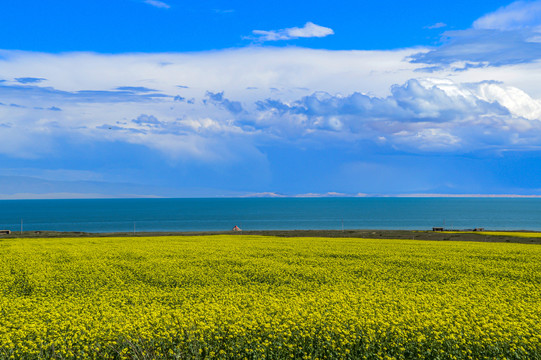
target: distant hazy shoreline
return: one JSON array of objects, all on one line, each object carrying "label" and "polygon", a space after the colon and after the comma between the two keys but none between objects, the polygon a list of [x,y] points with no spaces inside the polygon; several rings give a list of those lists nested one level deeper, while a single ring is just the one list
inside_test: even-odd
[{"label": "distant hazy shoreline", "polygon": [[21,200],[92,200],[115,199],[222,199],[265,198],[541,198],[541,195],[529,194],[531,195],[511,194],[426,194],[421,193],[417,194],[370,194],[322,193],[291,194],[269,193],[253,193],[235,196],[226,195],[222,196],[171,197],[158,196],[154,195],[142,195],[124,194],[116,195],[94,194],[65,193],[37,194],[17,193],[19,194],[0,194],[0,201]]}]

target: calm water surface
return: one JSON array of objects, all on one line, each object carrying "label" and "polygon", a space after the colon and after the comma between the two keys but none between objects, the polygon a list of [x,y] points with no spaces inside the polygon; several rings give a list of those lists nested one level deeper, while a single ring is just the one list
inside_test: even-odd
[{"label": "calm water surface", "polygon": [[541,230],[541,199],[509,198],[502,199],[486,198],[265,198],[213,198],[209,199],[103,199],[81,200],[10,200],[0,201],[0,229],[20,230],[22,218],[24,230],[45,230],[99,232],[118,232],[133,231],[135,225],[137,231],[208,231],[230,230],[235,224],[246,230],[309,229],[341,229],[342,225],[346,229],[429,229],[436,225],[457,229],[478,227],[507,230]]}]

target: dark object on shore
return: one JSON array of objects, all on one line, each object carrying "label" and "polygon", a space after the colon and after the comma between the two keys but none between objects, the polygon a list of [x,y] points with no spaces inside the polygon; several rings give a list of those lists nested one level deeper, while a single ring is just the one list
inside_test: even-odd
[{"label": "dark object on shore", "polygon": [[0,235],[7,235],[11,234],[11,231],[9,230],[0,230]]},{"label": "dark object on shore", "polygon": [[470,229],[446,229],[442,227],[433,227],[432,230],[434,232],[454,231],[467,232],[480,232],[485,231],[485,228],[480,228],[482,227]]}]

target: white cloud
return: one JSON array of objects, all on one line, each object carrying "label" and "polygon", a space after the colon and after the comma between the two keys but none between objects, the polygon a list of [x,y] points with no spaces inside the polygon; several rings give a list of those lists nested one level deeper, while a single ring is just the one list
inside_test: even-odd
[{"label": "white cloud", "polygon": [[412,147],[416,147],[421,150],[426,150],[430,151],[454,149],[460,145],[460,138],[441,128],[424,128],[417,131],[408,131],[404,130],[394,134],[395,140],[400,145],[411,148]]},{"label": "white cloud", "polygon": [[175,162],[189,160],[216,163],[243,158],[249,152],[261,158],[260,145],[278,142],[341,143],[367,141],[379,146],[413,152],[464,151],[491,148],[527,148],[541,141],[541,93],[537,84],[541,77],[541,64],[537,63],[468,70],[450,74],[446,71],[436,71],[428,78],[415,70],[423,66],[402,60],[420,49],[389,51],[333,51],[296,48],[247,48],[235,50],[182,54],[132,54],[104,55],[89,53],[48,54],[14,51],[0,51],[0,79],[14,79],[28,76],[27,69],[32,69],[32,76],[49,79],[44,83],[22,84],[14,80],[4,81],[0,87],[0,132],[5,140],[0,145],[0,153],[15,157],[42,157],[59,151],[58,142],[73,138],[79,141],[136,144],[160,151]]},{"label": "white cloud", "polygon": [[155,7],[160,8],[169,9],[170,7],[171,6],[166,3],[158,0],[144,0],[144,3],[148,4]]},{"label": "white cloud", "polygon": [[[192,53],[133,54],[106,55],[91,53],[73,53],[55,54],[0,50],[0,78],[7,79],[26,76],[31,68],[33,75],[48,78],[46,85],[64,91],[97,90],[113,90],[119,87],[147,87],[172,95],[179,94],[188,98],[196,95],[200,97],[207,91],[219,92],[225,90],[230,98],[247,95],[246,87],[258,88],[249,92],[256,98],[270,94],[270,88],[276,88],[284,96],[307,92],[303,88],[333,92],[344,92],[363,91],[381,95],[388,93],[390,86],[416,76],[414,70],[422,66],[405,62],[404,58],[419,51],[419,49],[410,49],[391,51],[336,51],[295,48],[271,48],[250,47],[241,49]],[[178,85],[190,87],[180,89]],[[16,84],[9,81],[2,84]]]},{"label": "white cloud", "polygon": [[285,102],[270,100],[260,103],[262,114],[256,122],[256,126],[286,137],[316,136],[332,139],[340,138],[347,141],[368,140],[408,151],[469,151],[494,148],[494,140],[504,146],[535,147],[541,136],[541,101],[532,98],[520,89],[493,82],[468,83],[460,84],[447,79],[436,79],[423,78],[410,80],[404,84],[394,86],[390,96],[383,98],[356,93],[347,96],[316,93],[292,102]]},{"label": "white cloud", "polygon": [[268,31],[260,30],[253,30],[252,34],[256,35],[256,40],[264,42],[265,41],[270,41],[287,40],[301,38],[310,38],[315,37],[320,38],[335,34],[331,28],[324,27],[311,22],[307,22],[302,28],[296,27],[289,28],[278,30],[272,30]]},{"label": "white cloud", "polygon": [[422,52],[411,57],[412,62],[428,64],[425,70],[430,71],[446,68],[453,71],[460,71],[476,67],[500,66],[538,61],[541,57],[541,0],[535,1],[517,1],[484,16],[474,22],[471,28],[465,30],[449,31],[442,33],[442,44],[428,52]]},{"label": "white cloud", "polygon": [[526,93],[520,89],[492,82],[482,82],[476,86],[476,94],[479,98],[492,103],[499,103],[510,111],[513,115],[527,119],[541,121],[541,101],[532,98]]},{"label": "white cloud", "polygon": [[442,28],[447,26],[448,25],[442,22],[439,22],[432,25],[428,26],[425,27],[428,29],[437,29]]},{"label": "white cloud", "polygon": [[516,1],[507,6],[501,8],[480,18],[473,23],[473,28],[478,29],[491,29],[508,31],[529,28],[538,28],[541,24],[541,1],[537,0],[538,1]]}]

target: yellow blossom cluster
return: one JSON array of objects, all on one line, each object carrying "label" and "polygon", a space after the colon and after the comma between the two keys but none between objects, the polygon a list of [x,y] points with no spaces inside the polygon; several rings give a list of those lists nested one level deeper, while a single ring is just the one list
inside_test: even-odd
[{"label": "yellow blossom cluster", "polygon": [[0,241],[0,359],[332,359],[541,359],[541,246],[520,244],[336,238],[285,238],[241,235],[235,236],[207,236],[27,239],[5,239]]}]

